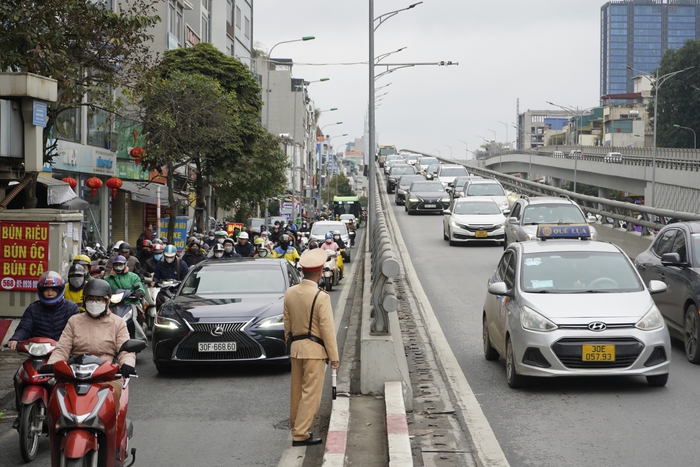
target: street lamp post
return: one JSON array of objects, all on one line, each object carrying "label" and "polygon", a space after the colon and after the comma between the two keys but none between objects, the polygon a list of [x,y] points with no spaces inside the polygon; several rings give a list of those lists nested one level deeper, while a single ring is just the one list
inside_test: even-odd
[{"label": "street lamp post", "polygon": [[696,134],[695,130],[691,129],[693,128],[683,126],[676,124],[672,125],[676,128],[689,130],[693,132],[694,140],[694,149],[697,149]]},{"label": "street lamp post", "polygon": [[460,140],[461,143],[465,144],[465,160],[469,160],[468,155],[469,150],[468,149],[468,143],[462,140]]},{"label": "street lamp post", "polygon": [[269,132],[269,125],[270,91],[271,91],[269,82],[270,70],[272,59],[272,53],[275,47],[282,44],[289,43],[305,41],[313,40],[316,38],[313,36],[303,36],[302,38],[298,39],[279,42],[274,45],[270,50],[268,54],[268,60],[266,76],[266,117],[266,128]]},{"label": "street lamp post", "polygon": [[641,76],[646,78],[654,88],[654,111],[653,134],[652,168],[652,187],[650,201],[650,206],[655,208],[655,177],[656,163],[657,141],[658,100],[659,89],[663,83],[672,77],[678,74],[694,68],[694,66],[688,67],[684,69],[668,73],[659,77],[659,70],[657,67],[655,76],[649,74],[629,66],[626,66],[627,69],[637,72]]},{"label": "street lamp post", "polygon": [[[575,108],[564,106],[547,101],[548,104],[554,106],[571,113],[576,119],[576,146],[579,146],[580,150],[580,155],[582,158],[582,144],[580,134],[581,118],[596,107],[592,107],[584,109],[577,107]],[[576,192],[577,188],[577,162],[579,157],[579,153],[574,153],[574,169],[573,192]]]},{"label": "street lamp post", "polygon": [[453,158],[452,153],[452,147],[448,145],[444,145],[450,149],[450,159],[452,159]]},{"label": "street lamp post", "polygon": [[382,25],[385,21],[402,11],[409,10],[422,3],[422,1],[412,4],[405,8],[389,12],[381,15],[375,18],[374,13],[374,0],[369,0],[369,59],[368,61],[369,77],[368,129],[369,135],[368,149],[370,153],[368,156],[369,164],[369,226],[368,233],[374,226],[375,197],[374,196],[376,181],[376,165],[374,161],[374,153],[376,148],[375,135],[375,70],[374,33],[378,27]]},{"label": "street lamp post", "polygon": [[505,126],[506,130],[506,144],[508,144],[508,149],[510,149],[510,142],[508,136],[508,123],[507,123],[500,121],[498,122],[502,124]]}]

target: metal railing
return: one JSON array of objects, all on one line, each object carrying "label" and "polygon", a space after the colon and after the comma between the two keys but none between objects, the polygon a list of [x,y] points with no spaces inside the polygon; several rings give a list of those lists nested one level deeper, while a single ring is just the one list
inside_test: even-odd
[{"label": "metal railing", "polygon": [[372,307],[370,333],[374,335],[390,334],[389,321],[387,313],[398,311],[398,300],[393,280],[400,272],[398,257],[390,235],[379,188],[382,184],[377,173],[376,192],[369,195],[375,197],[373,223],[370,225],[371,229],[368,233],[369,248],[371,257],[371,301]]},{"label": "metal railing", "polygon": [[[615,227],[623,227],[629,232],[635,231],[635,226],[641,226],[641,236],[649,236],[667,224],[674,221],[695,221],[700,220],[700,214],[657,208],[653,208],[642,205],[585,195],[523,179],[484,168],[471,166],[459,161],[437,157],[441,162],[462,165],[472,174],[498,180],[506,189],[522,195],[535,196],[565,196],[579,204],[585,213],[601,215],[600,223],[605,224],[611,224]],[[423,154],[417,151],[409,150],[414,153]]]}]

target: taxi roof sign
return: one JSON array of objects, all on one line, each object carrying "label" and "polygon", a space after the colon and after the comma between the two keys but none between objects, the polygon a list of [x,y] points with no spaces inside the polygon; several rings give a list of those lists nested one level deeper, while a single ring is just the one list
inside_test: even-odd
[{"label": "taxi roof sign", "polygon": [[590,226],[583,224],[571,224],[567,225],[551,224],[542,224],[538,226],[537,237],[544,241],[548,239],[575,239],[579,238],[583,239],[587,239],[591,237]]}]

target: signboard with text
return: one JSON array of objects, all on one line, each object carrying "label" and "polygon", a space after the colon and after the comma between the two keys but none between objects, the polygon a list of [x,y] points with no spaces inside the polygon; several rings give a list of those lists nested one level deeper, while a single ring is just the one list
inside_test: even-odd
[{"label": "signboard with text", "polygon": [[241,223],[234,223],[228,222],[226,225],[226,229],[228,236],[232,236],[234,232],[234,229],[237,228],[241,231],[243,230],[243,224]]},{"label": "signboard with text", "polygon": [[33,291],[37,290],[37,281],[40,275],[48,270],[49,250],[49,222],[31,222],[1,221],[0,226],[0,264],[2,264],[2,274],[0,278],[0,286],[4,290]]},{"label": "signboard with text", "polygon": [[[175,223],[173,235],[173,245],[177,248],[178,252],[182,252],[186,246],[187,236],[187,218],[178,218]],[[161,224],[160,237],[167,237],[167,234],[169,222],[169,218],[161,218]]]}]

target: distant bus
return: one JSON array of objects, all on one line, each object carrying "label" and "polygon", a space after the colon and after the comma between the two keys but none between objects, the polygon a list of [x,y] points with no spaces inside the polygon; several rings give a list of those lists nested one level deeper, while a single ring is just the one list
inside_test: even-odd
[{"label": "distant bus", "polygon": [[379,151],[377,155],[377,160],[380,167],[383,167],[385,161],[387,156],[390,155],[398,154],[397,148],[393,145],[380,145]]},{"label": "distant bus", "polygon": [[334,217],[343,214],[353,214],[357,219],[361,219],[362,208],[360,202],[359,197],[355,196],[335,196],[333,200],[333,213]]}]

